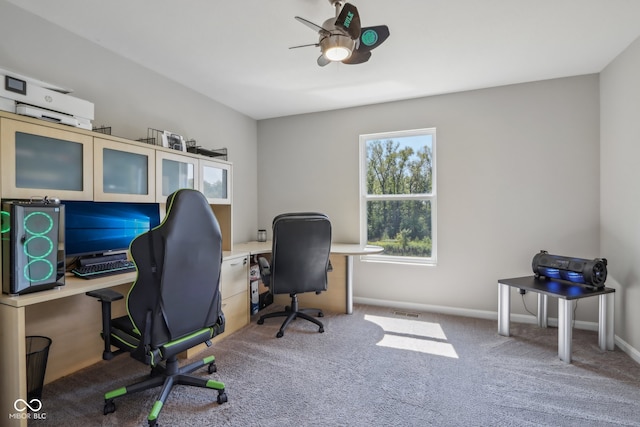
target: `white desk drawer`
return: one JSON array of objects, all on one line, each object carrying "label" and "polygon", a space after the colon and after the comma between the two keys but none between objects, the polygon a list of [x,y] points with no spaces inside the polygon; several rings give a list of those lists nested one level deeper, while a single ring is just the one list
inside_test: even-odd
[{"label": "white desk drawer", "polygon": [[221,335],[222,337],[227,336],[247,325],[249,320],[249,307],[248,294],[246,291],[245,293],[239,294],[229,298],[225,298],[222,302],[222,310],[225,316],[225,332]]},{"label": "white desk drawer", "polygon": [[225,299],[240,293],[243,292],[248,292],[248,257],[239,257],[223,261],[221,276],[221,290],[222,298]]}]

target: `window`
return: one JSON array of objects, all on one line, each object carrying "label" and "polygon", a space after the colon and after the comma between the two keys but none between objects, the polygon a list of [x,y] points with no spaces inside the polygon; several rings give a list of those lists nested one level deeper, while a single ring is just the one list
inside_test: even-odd
[{"label": "window", "polygon": [[434,128],[366,135],[360,135],[360,147],[361,243],[385,247],[384,253],[377,255],[368,255],[366,259],[433,264],[436,260],[436,184],[435,161],[436,132]]}]

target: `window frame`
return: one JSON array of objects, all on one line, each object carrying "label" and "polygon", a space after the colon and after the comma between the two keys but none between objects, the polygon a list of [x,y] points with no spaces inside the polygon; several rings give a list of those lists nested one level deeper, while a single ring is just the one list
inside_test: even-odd
[{"label": "window frame", "polygon": [[[436,128],[423,128],[418,129],[367,134],[360,134],[359,139],[359,170],[360,244],[366,247],[370,246],[367,241],[367,201],[386,200],[400,201],[407,200],[420,200],[431,201],[431,234],[432,246],[431,257],[418,257],[378,254],[362,255],[360,260],[401,264],[437,265],[437,172],[436,165],[437,161],[436,150]],[[367,141],[400,138],[424,135],[431,135],[431,168],[432,178],[431,193],[409,194],[372,195],[367,194]]]}]

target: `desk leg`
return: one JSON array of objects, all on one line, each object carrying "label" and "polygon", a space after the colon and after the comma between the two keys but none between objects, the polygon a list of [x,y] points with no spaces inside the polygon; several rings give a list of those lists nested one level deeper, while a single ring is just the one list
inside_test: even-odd
[{"label": "desk leg", "polygon": [[510,291],[511,287],[500,283],[498,283],[498,335],[509,336],[510,334]]},{"label": "desk leg", "polygon": [[598,333],[599,341],[599,346],[601,350],[614,350],[614,293],[607,294],[599,295],[599,329]]},{"label": "desk leg", "polygon": [[540,328],[547,328],[548,324],[548,296],[545,294],[538,293],[537,298],[538,307],[537,308],[537,323]]},{"label": "desk leg", "polygon": [[2,348],[2,357],[0,357],[1,386],[0,393],[0,418],[2,426],[27,426],[27,420],[16,417],[8,418],[17,412],[13,406],[16,399],[27,399],[26,368],[25,312],[25,307],[16,307],[0,304],[0,348]]},{"label": "desk leg", "polygon": [[571,362],[572,340],[573,307],[573,301],[562,298],[558,298],[558,353],[560,360],[569,363]]},{"label": "desk leg", "polygon": [[346,276],[347,274],[346,281],[346,314],[353,314],[353,255],[347,255]]}]

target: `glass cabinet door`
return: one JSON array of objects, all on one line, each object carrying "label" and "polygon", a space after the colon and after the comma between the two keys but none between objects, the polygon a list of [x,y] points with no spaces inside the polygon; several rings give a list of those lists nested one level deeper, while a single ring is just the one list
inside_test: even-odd
[{"label": "glass cabinet door", "polygon": [[195,189],[198,177],[198,162],[197,158],[160,151],[156,151],[156,201],[160,203],[165,203],[168,196],[179,189],[186,188]]},{"label": "glass cabinet door", "polygon": [[210,204],[231,204],[231,179],[230,164],[217,161],[200,160],[199,159],[200,171],[200,177],[198,189],[203,193],[208,200]]},{"label": "glass cabinet door", "polygon": [[96,138],[94,144],[95,157],[94,196],[96,201],[122,201],[155,202],[155,151],[150,148],[131,144],[127,144]]},{"label": "glass cabinet door", "polygon": [[27,199],[47,196],[51,198],[89,200],[93,199],[93,140],[91,136],[26,122],[10,120],[2,118],[0,124],[2,183],[2,194],[4,198],[16,198]]}]

